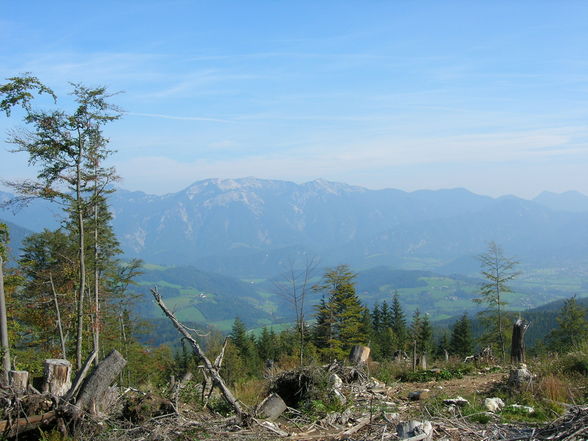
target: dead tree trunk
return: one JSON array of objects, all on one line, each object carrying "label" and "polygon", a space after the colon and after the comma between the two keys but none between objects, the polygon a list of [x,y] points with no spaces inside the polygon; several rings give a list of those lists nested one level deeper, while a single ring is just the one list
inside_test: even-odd
[{"label": "dead tree trunk", "polygon": [[0,346],[2,353],[2,357],[3,361],[2,366],[2,381],[4,385],[9,385],[9,380],[8,376],[11,369],[8,335],[7,324],[7,312],[5,298],[3,275],[3,260],[0,255]]},{"label": "dead tree trunk", "polygon": [[232,406],[241,422],[245,424],[249,423],[251,417],[241,406],[230,390],[225,384],[217,369],[206,356],[197,342],[188,331],[185,326],[178,321],[170,310],[166,306],[163,302],[161,297],[157,289],[150,289],[153,295],[155,300],[164,313],[172,322],[174,326],[184,337],[191,345],[196,356],[201,359],[207,372],[213,380],[213,384],[219,387],[223,396],[228,403]]},{"label": "dead tree trunk", "polygon": [[513,328],[511,350],[511,363],[525,363],[525,349],[524,336],[526,331],[530,325],[530,323],[520,318],[518,318],[514,324]]},{"label": "dead tree trunk", "polygon": [[118,351],[113,350],[105,359],[101,361],[83,385],[75,405],[81,410],[85,410],[94,415],[98,413],[101,402],[109,387],[123,369],[127,362]]}]

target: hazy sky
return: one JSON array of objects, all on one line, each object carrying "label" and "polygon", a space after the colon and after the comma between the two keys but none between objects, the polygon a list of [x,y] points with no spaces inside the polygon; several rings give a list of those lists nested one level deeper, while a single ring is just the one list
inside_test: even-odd
[{"label": "hazy sky", "polygon": [[[4,2],[0,14],[0,80],[29,70],[66,99],[60,105],[67,107],[68,80],[125,92],[112,99],[127,112],[124,118],[104,129],[118,152],[113,159],[126,188],[156,193],[174,192],[199,179],[252,176],[301,182],[321,178],[374,188],[394,187],[407,190],[464,187],[478,193],[493,195],[514,194],[531,198],[543,190],[562,191],[573,189],[588,193],[588,1],[342,1],[217,1],[53,1]],[[32,176],[24,155],[9,153],[7,144],[0,144],[0,178]],[[20,124],[19,119],[0,117],[0,133]]]}]

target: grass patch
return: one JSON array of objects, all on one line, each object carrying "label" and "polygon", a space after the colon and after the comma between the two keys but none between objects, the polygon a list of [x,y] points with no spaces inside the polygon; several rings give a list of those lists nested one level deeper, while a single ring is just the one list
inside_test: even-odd
[{"label": "grass patch", "polygon": [[461,379],[466,375],[471,374],[474,370],[474,366],[465,366],[461,367],[451,367],[440,369],[434,369],[404,373],[399,376],[398,379],[403,382],[420,382],[439,381],[455,379]]}]

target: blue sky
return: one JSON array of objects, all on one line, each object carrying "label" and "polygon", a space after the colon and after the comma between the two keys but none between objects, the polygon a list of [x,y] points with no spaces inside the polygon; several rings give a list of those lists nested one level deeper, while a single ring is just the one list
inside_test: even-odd
[{"label": "blue sky", "polygon": [[[394,187],[407,190],[464,187],[478,193],[495,195],[512,194],[530,198],[544,190],[561,192],[572,189],[588,193],[588,2],[560,1],[226,1],[126,1],[76,2],[58,1],[5,2],[0,17],[0,75],[2,79],[29,70],[65,98],[60,105],[67,107],[68,80],[125,92],[112,100],[127,112],[124,118],[104,129],[117,153],[112,159],[123,179],[122,187],[156,193],[175,192],[199,179],[252,176],[301,182],[321,178],[374,188]],[[24,155],[9,153],[7,144],[1,144],[0,178],[33,177]],[[3,134],[20,121],[1,117],[0,130]]]}]

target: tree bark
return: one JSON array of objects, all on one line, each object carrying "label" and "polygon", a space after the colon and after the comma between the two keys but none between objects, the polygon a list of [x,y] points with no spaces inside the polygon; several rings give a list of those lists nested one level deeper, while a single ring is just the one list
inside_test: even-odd
[{"label": "tree bark", "polygon": [[78,249],[79,261],[79,284],[77,318],[76,353],[76,366],[77,370],[81,369],[82,363],[82,345],[83,335],[84,301],[86,278],[84,227],[84,219],[82,206],[81,185],[82,178],[81,175],[81,165],[83,153],[83,146],[79,145],[79,152],[76,167],[76,205],[78,229],[79,236],[78,241],[79,251]]},{"label": "tree bark", "polygon": [[224,398],[233,408],[238,417],[243,424],[248,424],[252,417],[242,408],[240,404],[226,385],[223,379],[216,368],[206,356],[195,339],[191,335],[183,324],[179,322],[171,311],[165,305],[157,289],[150,289],[153,295],[155,300],[164,313],[171,321],[174,326],[184,337],[191,345],[196,356],[201,359],[207,372],[213,380],[213,384],[219,387]]},{"label": "tree bark", "polygon": [[113,350],[105,359],[101,361],[83,385],[75,405],[80,409],[87,411],[93,415],[97,415],[100,409],[100,404],[110,386],[123,369],[127,362],[118,351]]},{"label": "tree bark", "polygon": [[3,274],[3,260],[0,255],[0,347],[2,351],[2,357],[3,361],[2,365],[3,369],[2,376],[2,380],[5,385],[9,385],[9,372],[11,369],[9,345],[7,323],[7,313],[5,297]]},{"label": "tree bark", "polygon": [[525,363],[525,347],[524,336],[527,330],[530,325],[530,323],[520,318],[518,318],[514,324],[513,329],[511,351],[511,363]]},{"label": "tree bark", "polygon": [[9,370],[10,385],[13,390],[18,393],[22,393],[26,392],[28,385],[29,375],[29,371],[19,371],[11,370],[10,372]]},{"label": "tree bark", "polygon": [[68,392],[71,387],[71,364],[69,361],[61,359],[46,359],[44,365],[44,375],[42,391],[44,393],[50,393],[57,396],[63,396]]},{"label": "tree bark", "polygon": [[68,401],[75,397],[78,391],[81,386],[83,381],[86,377],[90,369],[90,366],[97,356],[97,352],[93,352],[86,360],[81,370],[78,371],[71,387],[67,393],[64,397],[65,400]]},{"label": "tree bark", "polygon": [[99,280],[100,274],[98,262],[99,258],[98,233],[98,205],[97,182],[94,182],[94,205],[93,209],[94,225],[94,302],[94,324],[93,335],[94,351],[97,355],[95,359],[96,366],[99,362],[100,336],[100,310],[99,287]]},{"label": "tree bark", "polygon": [[349,357],[349,361],[355,365],[365,363],[368,361],[371,349],[369,347],[360,345],[354,345],[351,350]]}]

